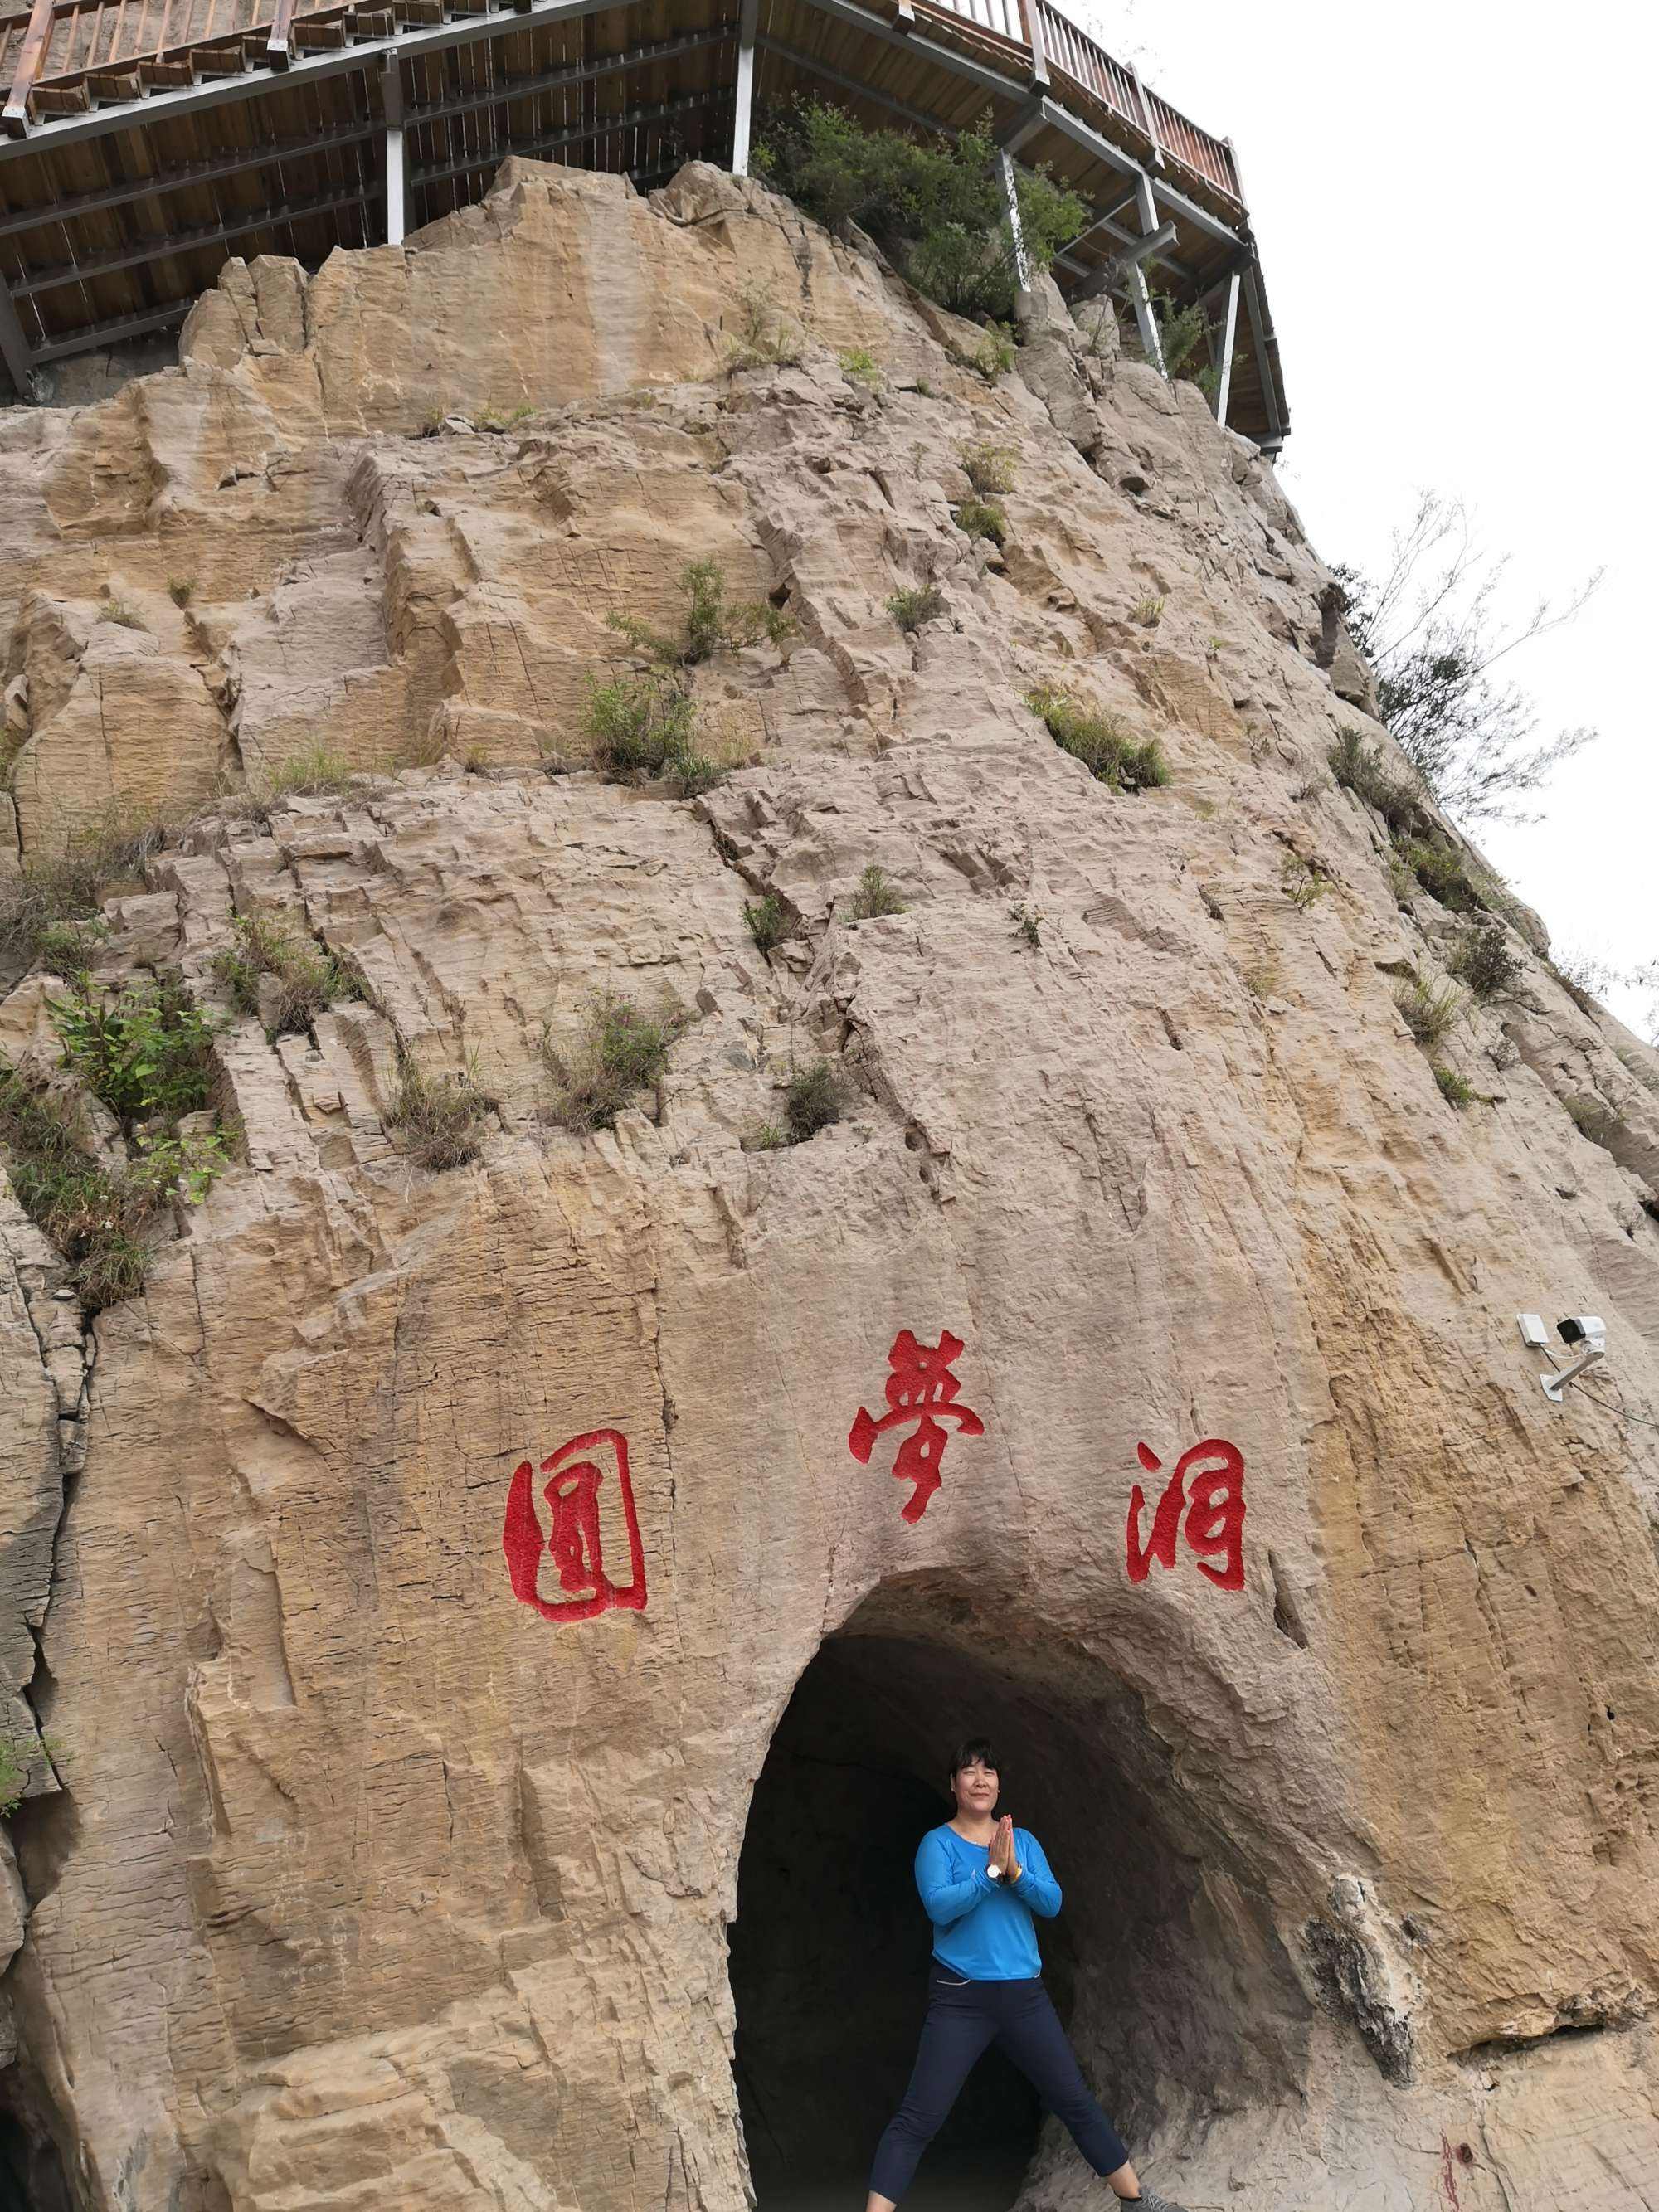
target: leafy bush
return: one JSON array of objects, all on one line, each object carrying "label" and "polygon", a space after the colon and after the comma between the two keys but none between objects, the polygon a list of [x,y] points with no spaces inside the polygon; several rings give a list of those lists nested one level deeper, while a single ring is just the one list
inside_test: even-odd
[{"label": "leafy bush", "polygon": [[106,1169],[87,1155],[78,1114],[61,1099],[37,1092],[4,1060],[0,1059],[0,1141],[7,1152],[9,1179],[21,1206],[67,1261],[80,1303],[91,1314],[136,1295],[143,1286],[153,1228],[170,1204],[181,1178],[190,1201],[198,1203],[228,1161],[225,1140],[218,1133],[159,1139],[143,1147],[125,1168]]},{"label": "leafy bush", "polygon": [[1028,904],[1022,904],[1009,908],[1009,918],[1027,945],[1034,950],[1040,948],[1042,917],[1038,910]]},{"label": "leafy bush", "polygon": [[607,626],[626,638],[636,649],[670,669],[702,662],[722,647],[739,647],[755,644],[763,634],[780,646],[796,629],[793,618],[763,599],[727,604],[726,579],[716,561],[707,558],[686,563],[677,580],[687,603],[678,635],[668,635],[635,617],[614,612],[607,617]]},{"label": "leafy bush", "polygon": [[872,393],[878,396],[884,388],[882,372],[879,365],[868,349],[860,348],[844,350],[839,356],[839,364],[843,374],[850,380],[861,384]]},{"label": "leafy bush", "polygon": [[1462,1017],[1466,1008],[1463,996],[1454,986],[1432,987],[1420,979],[1395,991],[1395,1001],[1414,1039],[1429,1048],[1437,1046]]},{"label": "leafy bush", "polygon": [[676,1006],[651,1016],[615,993],[602,992],[593,994],[576,1048],[567,1055],[556,1050],[550,1032],[544,1032],[541,1057],[551,1079],[553,1118],[580,1134],[613,1126],[618,1114],[638,1091],[659,1083],[667,1066],[671,1048],[690,1017]]},{"label": "leafy bush", "polygon": [[976,497],[957,503],[953,510],[957,525],[969,538],[986,538],[1000,548],[1006,543],[1007,524],[1004,509],[994,503]]},{"label": "leafy bush", "polygon": [[805,1143],[823,1128],[840,1121],[842,1101],[836,1068],[826,1059],[821,1058],[793,1076],[786,1090],[785,1112],[790,1142]]},{"label": "leafy bush", "polygon": [[1149,283],[1148,299],[1157,324],[1165,375],[1173,381],[1185,378],[1201,382],[1205,369],[1194,366],[1194,357],[1210,334],[1211,325],[1201,305],[1196,301],[1180,306],[1169,293],[1152,289]]},{"label": "leafy bush", "polygon": [[420,1165],[438,1172],[468,1164],[479,1157],[488,1115],[494,1103],[478,1089],[471,1066],[459,1074],[429,1073],[410,1059],[401,1059],[399,1091],[386,1117],[387,1126],[406,1133],[408,1152]]},{"label": "leafy bush", "polygon": [[1337,783],[1379,811],[1392,830],[1405,831],[1417,817],[1420,811],[1416,793],[1407,785],[1389,775],[1378,745],[1365,745],[1357,730],[1345,725],[1338,739],[1327,756]]},{"label": "leafy bush", "polygon": [[902,588],[889,597],[884,605],[901,629],[907,635],[914,635],[923,623],[939,616],[945,611],[946,603],[943,593],[936,585],[930,582],[927,586]]},{"label": "leafy bush", "polygon": [[1459,1110],[1465,1109],[1476,1096],[1473,1087],[1463,1077],[1441,1063],[1434,1063],[1432,1072],[1443,1098]]},{"label": "leafy bush", "polygon": [[1281,887],[1286,898],[1299,910],[1305,911],[1324,896],[1330,887],[1328,876],[1297,854],[1286,854],[1281,872]]},{"label": "leafy bush", "polygon": [[1012,448],[977,441],[963,448],[958,458],[974,493],[982,497],[1005,496],[1014,489],[1016,453]]},{"label": "leafy bush", "polygon": [[1040,686],[1027,696],[1027,706],[1043,720],[1054,741],[1065,750],[1083,762],[1095,777],[1115,791],[1135,791],[1169,785],[1172,775],[1157,739],[1136,740],[1125,732],[1115,717],[1100,709],[1089,708],[1068,694],[1049,686]]},{"label": "leafy bush", "polygon": [[798,934],[798,926],[781,898],[770,890],[757,902],[745,902],[743,912],[757,950],[768,956],[778,945]]},{"label": "leafy bush", "polygon": [[848,918],[854,921],[896,915],[907,911],[906,903],[900,896],[884,870],[878,865],[872,863],[863,870],[858,888],[850,900],[848,909]]},{"label": "leafy bush", "polygon": [[682,679],[666,672],[651,672],[590,686],[584,722],[595,766],[608,781],[619,781],[664,778],[676,783],[684,795],[694,795],[717,782],[725,771],[699,748],[695,704]]},{"label": "leafy bush", "polygon": [[1485,1002],[1514,996],[1525,974],[1525,963],[1511,948],[1505,930],[1495,921],[1470,929],[1462,935],[1446,963],[1478,1000]]},{"label": "leafy bush", "polygon": [[1395,847],[1421,886],[1449,910],[1466,914],[1481,910],[1486,903],[1468,874],[1461,853],[1437,835],[1414,837],[1395,836]]},{"label": "leafy bush", "polygon": [[1012,369],[1016,357],[1016,346],[1011,331],[1004,324],[994,324],[972,352],[965,353],[951,348],[950,357],[962,367],[978,374],[989,385]]},{"label": "leafy bush", "polygon": [[729,343],[725,366],[727,374],[759,367],[794,365],[801,360],[804,349],[801,336],[786,324],[769,290],[752,280],[738,290],[740,320],[738,337]]},{"label": "leafy bush", "polygon": [[[886,129],[866,131],[843,110],[808,98],[766,118],[753,155],[757,171],[831,228],[852,221],[875,238],[912,283],[952,312],[971,317],[1012,315],[1018,283],[1015,251],[1003,196],[999,149],[988,127],[921,140]],[[1076,195],[1056,186],[1044,170],[1016,169],[1016,189],[1027,257],[1040,270],[1087,225],[1090,211]]]},{"label": "leafy bush", "polygon": [[214,971],[228,987],[239,1012],[250,1016],[260,1012],[260,978],[270,975],[276,981],[270,1036],[308,1032],[318,1014],[336,1000],[362,996],[361,987],[351,968],[272,916],[237,917],[235,947],[216,957]]},{"label": "leafy bush", "polygon": [[46,1002],[64,1048],[64,1061],[129,1129],[158,1115],[171,1118],[200,1110],[209,1103],[214,1085],[214,1018],[191,1005],[180,985],[168,980],[132,982],[108,1004],[96,997],[84,977],[66,996]]}]

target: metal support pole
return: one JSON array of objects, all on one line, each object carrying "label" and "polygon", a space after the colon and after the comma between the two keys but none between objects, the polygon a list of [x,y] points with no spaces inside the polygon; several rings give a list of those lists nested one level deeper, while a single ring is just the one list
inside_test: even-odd
[{"label": "metal support pole", "polygon": [[[1128,271],[1128,288],[1145,356],[1161,374],[1167,376],[1164,354],[1142,263],[1137,260]],[[1156,204],[1149,181],[1143,176],[1138,182],[1137,195],[1144,234],[1149,236],[1159,229]]]},{"label": "metal support pole", "polygon": [[743,0],[739,18],[732,171],[733,176],[747,176],[750,165],[758,9],[758,0]]},{"label": "metal support pole", "polygon": [[29,380],[34,360],[27,340],[9,288],[3,278],[0,278],[0,356],[15,385],[20,400],[27,400],[30,395]]},{"label": "metal support pole", "polygon": [[399,246],[405,237],[407,205],[404,100],[400,67],[394,58],[382,73],[381,84],[383,110],[386,124],[385,140],[386,243]]},{"label": "metal support pole", "polygon": [[1236,268],[1229,280],[1222,348],[1220,378],[1216,403],[1216,419],[1220,426],[1226,426],[1242,283],[1242,273]]},{"label": "metal support pole", "polygon": [[1030,290],[1030,270],[1023,229],[1013,161],[1006,150],[999,149],[999,163],[1013,248],[1018,285],[1022,293]]}]

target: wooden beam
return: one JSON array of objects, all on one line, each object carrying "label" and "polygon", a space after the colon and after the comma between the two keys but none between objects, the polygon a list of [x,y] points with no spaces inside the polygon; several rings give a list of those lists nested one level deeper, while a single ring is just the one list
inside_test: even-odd
[{"label": "wooden beam", "polygon": [[907,35],[890,27],[885,19],[852,0],[804,0],[805,4],[880,41],[925,57],[993,94],[1018,100],[1026,88],[1021,78],[1007,76],[973,58],[912,31]]},{"label": "wooden beam", "polygon": [[364,122],[332,131],[320,131],[302,138],[269,141],[212,159],[184,164],[161,175],[133,179],[120,185],[60,197],[44,205],[0,215],[0,237],[70,222],[78,216],[221,179],[248,168],[319,153],[371,137],[374,126]]},{"label": "wooden beam", "polygon": [[195,303],[197,295],[175,301],[160,307],[95,323],[59,339],[53,340],[35,348],[33,359],[38,363],[89,350],[183,320]]},{"label": "wooden beam", "polygon": [[741,0],[738,32],[731,173],[735,176],[747,176],[750,166],[758,9],[758,0]]},{"label": "wooden beam", "polygon": [[[417,30],[404,30],[339,49],[295,55],[289,63],[285,82],[294,84],[375,69],[392,51],[413,58],[495,38],[581,19],[615,5],[617,0],[536,0],[530,8],[497,7]],[[27,142],[0,140],[0,166],[11,158],[76,141],[161,124],[173,116],[239,102],[269,92],[273,82],[270,72],[252,69],[240,76],[151,94],[141,100],[33,125]]]},{"label": "wooden beam", "polygon": [[1218,425],[1225,426],[1230,398],[1242,279],[1240,271],[1236,268],[1230,277],[1223,337],[1220,378],[1216,403],[1216,416]]},{"label": "wooden beam", "polygon": [[[544,70],[521,76],[498,78],[492,83],[447,98],[418,105],[405,105],[404,128],[477,109],[494,106],[546,90],[574,88],[608,76],[645,66],[704,48],[732,43],[736,33],[729,24],[644,46],[579,64]],[[795,59],[793,50],[782,49]]]},{"label": "wooden beam", "polygon": [[158,235],[144,236],[73,261],[28,271],[14,289],[16,295],[33,295],[119,270],[179,257],[271,227],[360,204],[379,195],[379,183],[371,182],[347,193],[336,192],[250,210],[234,221],[220,222]]},{"label": "wooden beam", "polygon": [[723,87],[702,95],[622,112],[598,118],[594,123],[525,141],[515,141],[510,148],[478,151],[458,160],[411,167],[407,177],[410,188],[420,187],[449,178],[496,167],[510,152],[534,157],[575,144],[589,143],[619,132],[718,106],[729,95]]},{"label": "wooden beam", "polygon": [[1030,78],[1033,86],[1046,90],[1050,83],[1042,11],[1046,0],[1020,0],[1022,20],[1031,55]]},{"label": "wooden beam", "polygon": [[917,127],[952,136],[952,128],[938,117],[911,106],[839,70],[817,58],[763,33],[757,39],[757,47],[861,98],[898,115]]},{"label": "wooden beam", "polygon": [[286,70],[291,59],[292,34],[297,0],[278,0],[266,46],[267,60],[272,68]]},{"label": "wooden beam", "polygon": [[55,19],[55,0],[33,0],[8,96],[0,115],[0,131],[9,137],[21,137],[29,131],[29,99],[47,52]]},{"label": "wooden beam", "polygon": [[[1047,119],[1073,142],[1128,178],[1138,179],[1146,174],[1140,163],[1051,99],[1044,103]],[[1156,198],[1176,218],[1215,240],[1235,248],[1240,242],[1240,234],[1170,184],[1166,174],[1161,173],[1150,180]]]},{"label": "wooden beam", "polygon": [[21,400],[29,397],[29,377],[35,361],[18,318],[12,295],[3,279],[0,277],[0,356]]}]

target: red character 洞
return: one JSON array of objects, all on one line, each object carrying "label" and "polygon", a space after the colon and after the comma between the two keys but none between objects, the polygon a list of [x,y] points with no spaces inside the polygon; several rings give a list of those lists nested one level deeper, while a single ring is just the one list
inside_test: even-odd
[{"label": "red character \u6d1e", "polygon": [[[548,1620],[565,1623],[590,1620],[611,1608],[643,1610],[647,1595],[642,1547],[630,1482],[627,1440],[619,1431],[605,1428],[577,1436],[540,1464],[548,1526],[538,1515],[531,1462],[520,1462],[512,1477],[503,1530],[503,1546],[514,1595]],[[627,1578],[618,1583],[606,1569],[607,1556],[617,1571],[625,1560]]]},{"label": "red character \u6d1e", "polygon": [[[1141,1545],[1141,1517],[1146,1501],[1139,1481],[1132,1491],[1127,1528],[1127,1566],[1131,1582],[1145,1582],[1153,1562],[1173,1568],[1184,1512],[1184,1539],[1193,1553],[1209,1556],[1197,1559],[1198,1571],[1224,1589],[1243,1588],[1243,1528],[1246,1509],[1243,1492],[1244,1462],[1238,1448],[1222,1439],[1206,1439],[1183,1453],[1159,1500],[1148,1542]],[[1150,1474],[1161,1471],[1162,1463],[1143,1443],[1136,1449],[1142,1467]],[[1207,1562],[1217,1556],[1224,1561],[1219,1567]]]},{"label": "red character \u6d1e", "polygon": [[950,1437],[942,1422],[953,1419],[963,1437],[984,1434],[982,1420],[969,1408],[953,1403],[962,1385],[951,1371],[951,1364],[964,1348],[963,1341],[944,1329],[937,1346],[919,1343],[911,1330],[901,1330],[887,1358],[892,1371],[884,1389],[890,1412],[878,1420],[860,1407],[848,1436],[849,1449],[860,1463],[868,1464],[877,1437],[890,1427],[914,1421],[915,1431],[902,1440],[891,1471],[894,1480],[913,1483],[913,1493],[902,1510],[902,1518],[911,1525],[920,1520],[941,1480],[939,1467]]}]

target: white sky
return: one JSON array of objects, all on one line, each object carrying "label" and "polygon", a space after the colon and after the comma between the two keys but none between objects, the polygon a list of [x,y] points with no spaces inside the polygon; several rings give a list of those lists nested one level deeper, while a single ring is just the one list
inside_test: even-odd
[{"label": "white sky", "polygon": [[[1650,654],[1659,642],[1658,307],[1649,280],[1659,14],[1650,0],[1595,0],[1566,12],[1512,0],[1395,0],[1384,8],[1311,0],[1069,0],[1069,11],[1195,122],[1235,142],[1263,261],[1293,421],[1279,473],[1322,556],[1376,570],[1425,486],[1467,501],[1490,548],[1511,553],[1504,604],[1522,612],[1540,592],[1560,596],[1598,566],[1608,571],[1600,592],[1575,623],[1505,664],[1539,702],[1545,727],[1595,724],[1601,738],[1557,775],[1536,828],[1474,827],[1476,841],[1547,921],[1558,956],[1589,951],[1626,969],[1659,957],[1659,768]],[[1613,1009],[1647,1034],[1653,994],[1613,993]]]}]

